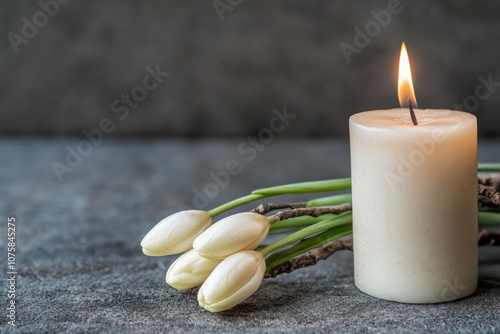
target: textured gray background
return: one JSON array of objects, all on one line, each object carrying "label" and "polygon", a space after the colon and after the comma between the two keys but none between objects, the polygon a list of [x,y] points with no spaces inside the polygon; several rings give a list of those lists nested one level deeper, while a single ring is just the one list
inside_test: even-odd
[{"label": "textured gray background", "polygon": [[[369,11],[386,9],[388,1],[243,1],[220,20],[211,1],[193,1],[73,0],[59,8],[59,12],[26,44],[21,44],[16,55],[7,37],[8,32],[21,33],[23,16],[30,20],[40,8],[36,1],[2,1],[0,7],[0,134],[80,134],[81,130],[95,128],[103,117],[117,118],[110,107],[112,101],[142,82],[146,67],[158,64],[171,75],[118,125],[112,135],[222,136],[252,134],[267,124],[272,108],[285,104],[301,116],[302,125],[288,132],[287,136],[346,135],[348,115],[364,110],[397,107],[396,82],[396,67],[401,40],[407,42],[412,60],[417,99],[422,108],[449,108],[474,94],[480,75],[500,81],[500,23],[500,1],[473,2],[469,1],[437,2],[429,0],[400,1],[404,8],[360,53],[353,55],[349,65],[338,47],[341,42],[353,43],[355,26],[363,28],[373,18]],[[479,117],[479,127],[481,135],[498,135],[500,120],[500,93],[496,90],[473,111]]]},{"label": "textured gray background", "polygon": [[[407,305],[375,299],[358,291],[353,282],[352,252],[343,251],[315,266],[265,281],[255,295],[228,312],[214,315],[198,307],[195,294],[175,291],[164,283],[165,272],[176,256],[153,258],[144,256],[139,245],[142,238],[160,219],[178,210],[178,204],[192,202],[193,189],[210,181],[209,172],[220,170],[229,159],[241,161],[242,157],[236,151],[239,140],[176,141],[170,140],[110,140],[101,145],[71,174],[60,183],[50,169],[50,162],[62,158],[61,146],[77,144],[76,140],[24,138],[20,139],[0,139],[0,148],[3,158],[0,168],[0,209],[4,223],[7,216],[15,215],[17,219],[18,315],[18,333],[251,333],[500,333],[500,247],[481,247],[479,262],[479,288],[472,296],[456,302],[432,305]],[[243,169],[206,207],[211,208],[247,193],[254,188],[299,181],[344,177],[349,174],[348,141],[302,141],[280,140],[270,144],[249,164],[242,164]],[[499,140],[479,143],[479,160],[485,162],[500,156]],[[4,320],[4,288],[0,300],[0,333],[12,332]],[[2,231],[0,242],[2,252],[0,281],[4,282],[5,236]],[[303,195],[293,199],[305,199],[312,195]]]}]

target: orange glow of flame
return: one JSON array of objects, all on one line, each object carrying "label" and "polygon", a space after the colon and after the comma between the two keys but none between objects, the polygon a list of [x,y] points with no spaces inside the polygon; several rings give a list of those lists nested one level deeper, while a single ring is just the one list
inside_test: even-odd
[{"label": "orange glow of flame", "polygon": [[412,79],[410,64],[408,55],[404,41],[402,44],[400,58],[399,63],[398,86],[398,94],[399,102],[401,107],[408,107],[408,100],[410,100],[414,108],[418,107],[417,106],[416,97],[415,97]]}]

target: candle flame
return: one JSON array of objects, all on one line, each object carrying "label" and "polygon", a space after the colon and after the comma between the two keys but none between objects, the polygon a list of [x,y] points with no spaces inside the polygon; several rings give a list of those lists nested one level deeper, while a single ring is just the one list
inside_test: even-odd
[{"label": "candle flame", "polygon": [[399,64],[398,87],[398,94],[399,102],[401,107],[408,107],[408,100],[410,100],[413,107],[417,108],[417,104],[413,86],[412,79],[410,64],[408,55],[404,41],[402,44],[400,57]]}]

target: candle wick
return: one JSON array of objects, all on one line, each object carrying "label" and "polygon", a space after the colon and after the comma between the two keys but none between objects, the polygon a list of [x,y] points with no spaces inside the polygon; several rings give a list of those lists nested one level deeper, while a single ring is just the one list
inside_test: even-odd
[{"label": "candle wick", "polygon": [[412,122],[414,126],[418,125],[418,124],[415,113],[413,109],[412,104],[410,98],[408,98],[408,105]]}]

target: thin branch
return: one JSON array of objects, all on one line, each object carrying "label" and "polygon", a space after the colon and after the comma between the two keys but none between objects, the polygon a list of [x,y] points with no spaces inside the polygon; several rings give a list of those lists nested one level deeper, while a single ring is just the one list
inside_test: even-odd
[{"label": "thin branch", "polygon": [[497,192],[493,187],[485,186],[481,184],[478,183],[478,194],[482,196],[487,197],[494,205],[499,206],[500,206],[500,192]]},{"label": "thin branch", "polygon": [[479,195],[478,205],[481,211],[498,212],[500,212],[500,206],[493,205],[490,199],[486,197]]},{"label": "thin branch", "polygon": [[318,217],[325,214],[337,214],[348,211],[352,210],[352,203],[344,203],[344,204],[332,206],[315,207],[309,208],[299,208],[291,210],[277,212],[273,217],[277,221],[279,221],[291,218],[302,216],[307,216]]},{"label": "thin branch", "polygon": [[261,214],[265,214],[271,211],[280,209],[284,209],[289,208],[289,209],[304,208],[307,206],[307,202],[300,202],[298,203],[272,203],[262,204],[255,208],[255,209],[251,210],[251,212]]},{"label": "thin branch", "polygon": [[300,257],[293,258],[276,268],[269,273],[265,275],[265,278],[273,278],[281,274],[285,273],[289,273],[297,269],[309,266],[314,265],[319,261],[327,258],[334,253],[341,250],[352,250],[353,244],[352,237],[347,239],[339,240],[335,240],[325,244],[320,247],[313,250]]},{"label": "thin branch", "polygon": [[486,245],[495,246],[500,246],[500,232],[494,231],[489,231],[487,230],[483,229],[479,231],[478,240],[478,245],[481,246],[488,246]]},{"label": "thin branch", "polygon": [[497,190],[500,190],[500,175],[498,174],[487,174],[485,175],[478,175],[478,183],[479,183],[485,186],[489,186],[492,187]]}]

